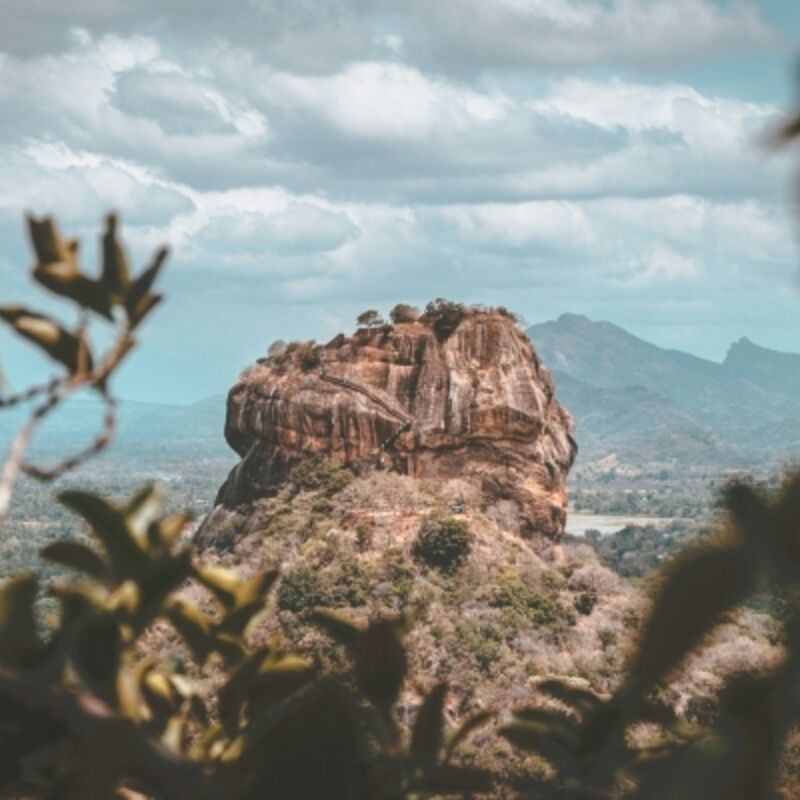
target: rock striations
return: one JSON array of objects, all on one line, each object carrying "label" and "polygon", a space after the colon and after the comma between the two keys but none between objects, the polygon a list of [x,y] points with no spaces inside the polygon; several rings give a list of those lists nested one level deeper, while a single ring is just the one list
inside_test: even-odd
[{"label": "rock striations", "polygon": [[361,472],[371,469],[387,469],[418,478],[462,479],[481,487],[483,510],[502,508],[517,520],[517,527],[524,536],[558,537],[563,533],[566,503],[565,480],[576,453],[571,416],[555,401],[553,381],[539,360],[527,336],[505,311],[468,310],[448,336],[441,333],[430,318],[372,329],[359,329],[351,338],[340,334],[325,346],[297,345],[276,357],[264,359],[247,371],[229,392],[225,433],[228,443],[242,457],[219,492],[217,504],[229,509],[275,492],[298,458],[317,453]]}]

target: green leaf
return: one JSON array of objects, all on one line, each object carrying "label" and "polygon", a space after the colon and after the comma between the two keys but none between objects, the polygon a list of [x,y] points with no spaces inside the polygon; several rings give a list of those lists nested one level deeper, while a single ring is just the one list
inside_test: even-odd
[{"label": "green leaf", "polygon": [[163,518],[151,524],[148,530],[148,538],[152,547],[157,540],[166,552],[178,541],[187,524],[191,521],[191,516],[183,513],[178,513]]},{"label": "green leaf", "polygon": [[29,216],[28,221],[30,237],[37,259],[33,272],[33,278],[46,288],[58,295],[69,299],[112,320],[111,309],[111,296],[103,282],[92,280],[82,274],[77,262],[77,243],[73,241],[66,241],[61,238],[52,219],[46,218],[39,221]]},{"label": "green leaf", "polygon": [[248,692],[252,683],[257,676],[262,663],[270,656],[270,647],[261,647],[245,659],[238,667],[218,694],[218,708],[220,721],[228,737],[233,737],[238,729],[241,711],[245,703]]},{"label": "green leaf", "polygon": [[58,496],[61,503],[77,513],[87,521],[93,533],[101,543],[107,552],[113,574],[120,580],[143,575],[148,569],[150,565],[149,559],[126,524],[125,511],[110,504],[105,499],[91,493],[79,491],[65,491]]},{"label": "green leaf", "polygon": [[163,299],[163,295],[151,294],[147,295],[129,310],[129,318],[131,327],[134,328],[138,326]]},{"label": "green leaf", "polygon": [[86,679],[109,691],[115,687],[122,651],[122,637],[118,626],[111,616],[105,615],[94,622],[81,633],[74,654],[73,662]]},{"label": "green leaf", "polygon": [[800,516],[800,476],[795,475],[783,488],[776,503],[770,503],[763,493],[744,483],[733,484],[726,493],[726,507],[731,514],[738,529],[768,565],[775,580],[792,584],[796,583],[800,577],[800,561],[798,553],[797,521]]},{"label": "green leaf", "polygon": [[167,617],[188,646],[193,656],[200,664],[204,663],[214,648],[214,638],[211,633],[211,624],[205,614],[195,605],[184,599],[175,599],[170,602],[167,612]]},{"label": "green leaf", "polygon": [[82,332],[75,334],[66,330],[50,318],[19,306],[0,307],[0,318],[7,323],[21,336],[34,343],[52,359],[62,364],[73,374],[91,369],[92,363],[90,352]]},{"label": "green leaf", "polygon": [[59,600],[61,607],[61,617],[62,627],[74,620],[93,612],[100,612],[104,610],[106,605],[106,595],[95,585],[70,583],[68,584],[55,584],[52,588],[52,592]]},{"label": "green leaf", "polygon": [[116,689],[117,705],[122,715],[138,723],[142,718],[142,705],[141,686],[143,678],[146,672],[153,668],[154,664],[152,657],[141,660],[135,664],[130,664],[130,658],[120,666],[116,680]]},{"label": "green leaf", "polygon": [[246,651],[244,645],[238,637],[232,636],[225,633],[217,633],[213,638],[212,652],[218,653],[221,657],[226,667],[230,667],[239,663],[246,657]]},{"label": "green leaf", "polygon": [[108,565],[94,550],[80,543],[66,540],[61,540],[46,546],[40,551],[40,555],[47,560],[87,574],[104,583],[108,582],[111,576]]},{"label": "green leaf", "polygon": [[124,515],[127,526],[139,539],[142,544],[145,540],[148,529],[152,523],[156,521],[163,505],[163,498],[162,493],[156,484],[147,484],[137,491],[124,508]]},{"label": "green leaf", "polygon": [[163,674],[152,669],[147,669],[141,677],[141,682],[140,686],[141,694],[156,719],[164,722],[179,712],[181,705],[181,699],[169,679]]},{"label": "green leaf", "polygon": [[35,575],[23,574],[6,580],[0,587],[0,658],[11,661],[24,663],[36,656],[40,652],[41,644],[36,634],[37,629],[34,610],[34,604],[38,588],[38,580]]},{"label": "green leaf", "polygon": [[240,583],[235,600],[236,606],[242,608],[256,603],[263,602],[279,577],[279,570],[268,570]]},{"label": "green leaf", "polygon": [[670,672],[716,623],[722,613],[746,598],[753,588],[756,577],[756,563],[751,549],[743,544],[734,543],[696,550],[679,560],[669,571],[639,643],[639,647],[631,668],[628,683],[624,690],[629,701],[638,704],[638,698],[647,693]]},{"label": "green leaf", "polygon": [[62,239],[52,218],[45,218],[38,220],[30,216],[27,218],[29,234],[38,265],[51,266],[59,265],[63,275],[74,275],[79,274],[76,258],[77,245],[73,242],[69,242]]},{"label": "green leaf", "polygon": [[541,708],[530,707],[515,711],[515,717],[520,721],[528,725],[537,727],[543,732],[571,749],[577,747],[579,736],[576,720],[559,711]]},{"label": "green leaf", "polygon": [[222,605],[231,610],[238,609],[251,608],[255,605],[263,605],[267,594],[277,579],[279,573],[275,570],[270,570],[259,574],[249,579],[242,579],[232,571],[221,567],[204,565],[196,568],[194,577],[215,595]]},{"label": "green leaf", "polygon": [[444,756],[444,760],[448,761],[457,747],[473,732],[487,723],[496,716],[495,712],[485,710],[476,712],[465,719],[448,740],[445,746]]},{"label": "green leaf", "polygon": [[265,606],[264,601],[258,601],[233,609],[227,613],[217,627],[220,632],[232,636],[243,636],[247,628],[256,616],[264,610]]},{"label": "green leaf", "polygon": [[226,608],[233,608],[236,604],[236,596],[242,582],[234,572],[224,568],[211,565],[202,565],[195,568],[195,576],[199,582],[212,592]]},{"label": "green leaf", "polygon": [[130,286],[125,297],[125,306],[131,326],[134,327],[139,324],[162,299],[160,295],[150,293],[150,291],[166,259],[168,252],[167,248],[162,248],[157,251],[151,264],[143,273],[136,278]]},{"label": "green leaf", "polygon": [[387,620],[373,622],[357,639],[354,649],[356,679],[361,690],[367,698],[378,706],[386,708],[392,705],[398,696],[407,672],[407,658],[401,635],[402,628],[399,620]]},{"label": "green leaf", "polygon": [[262,719],[255,724],[248,725],[243,735],[235,740],[221,757],[224,765],[247,777],[247,798],[328,798],[375,797],[379,794],[364,790],[366,763],[359,746],[360,735],[351,698],[342,686],[327,682],[293,696],[274,718]]},{"label": "green leaf", "polygon": [[340,643],[353,648],[364,629],[359,625],[350,620],[347,616],[333,610],[324,608],[315,608],[311,615],[311,621],[318,626],[326,631],[329,635]]},{"label": "green leaf", "polygon": [[563,740],[563,732],[558,725],[553,725],[551,720],[518,719],[499,728],[499,733],[515,746],[524,750],[535,752],[552,763],[563,774],[573,774],[578,768],[578,761],[575,749]]},{"label": "green leaf", "polygon": [[549,679],[537,684],[536,688],[584,715],[593,712],[602,705],[602,700],[593,692],[573,686],[566,682],[556,679]]},{"label": "green leaf", "polygon": [[165,555],[153,560],[146,572],[139,579],[138,583],[141,589],[141,598],[137,608],[137,624],[141,626],[148,624],[153,618],[162,612],[164,602],[170,594],[188,579],[192,573],[191,554],[187,549],[171,556]]},{"label": "green leaf", "polygon": [[277,659],[269,659],[261,663],[257,674],[251,684],[247,695],[246,712],[251,723],[278,704],[308,684],[314,677],[315,671],[312,665],[306,660],[297,656],[287,655]]},{"label": "green leaf", "polygon": [[429,692],[419,710],[412,730],[411,745],[411,751],[414,756],[430,761],[435,762],[443,745],[444,739],[444,705],[448,688],[446,683],[440,683]]},{"label": "green leaf", "polygon": [[126,256],[117,238],[117,216],[111,213],[106,220],[106,229],[102,238],[102,278],[108,291],[113,297],[121,299],[125,294],[130,284],[130,272]]}]

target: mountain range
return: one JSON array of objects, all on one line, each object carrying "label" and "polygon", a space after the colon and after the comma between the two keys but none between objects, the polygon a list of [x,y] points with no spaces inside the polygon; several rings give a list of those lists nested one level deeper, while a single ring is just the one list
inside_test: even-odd
[{"label": "mountain range", "polygon": [[578,441],[585,461],[614,453],[631,461],[685,461],[746,466],[776,460],[785,461],[800,451],[800,355],[766,349],[744,338],[733,343],[721,363],[648,343],[614,324],[565,313],[556,320],[532,326],[527,331],[545,365],[551,370],[557,386],[557,395],[576,419]]}]

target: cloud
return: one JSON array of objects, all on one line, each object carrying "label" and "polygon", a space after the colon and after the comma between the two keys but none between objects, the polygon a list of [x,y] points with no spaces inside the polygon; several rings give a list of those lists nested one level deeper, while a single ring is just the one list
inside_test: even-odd
[{"label": "cloud", "polygon": [[264,136],[268,129],[263,115],[243,104],[239,105],[232,103],[220,92],[205,82],[201,82],[181,74],[140,69],[124,72],[117,77],[111,101],[116,108],[130,116],[153,121],[167,134],[188,135],[201,131],[214,134],[235,133],[254,138]]},{"label": "cloud", "polygon": [[584,210],[575,204],[555,201],[530,202],[443,207],[439,216],[453,225],[453,232],[465,243],[510,252],[550,251],[554,248],[561,251],[584,250],[595,245],[597,235]]},{"label": "cloud", "polygon": [[637,288],[656,283],[680,281],[684,282],[689,281],[699,275],[701,270],[695,258],[682,255],[668,248],[657,246],[650,252],[643,256],[633,258],[626,265],[623,276],[615,280],[620,283],[631,288]]},{"label": "cloud", "polygon": [[61,54],[22,59],[0,54],[0,98],[5,112],[0,127],[0,141],[15,141],[30,136],[58,141],[75,150],[82,149],[107,153],[177,177],[181,171],[201,170],[206,162],[224,163],[250,151],[254,144],[269,137],[268,127],[262,115],[236,93],[221,93],[214,85],[214,79],[161,56],[160,46],[153,39],[137,36],[126,38],[108,35],[96,40],[84,32],[76,36],[70,49]]},{"label": "cloud", "polygon": [[400,64],[367,62],[354,64],[332,76],[303,76],[282,74],[272,77],[264,93],[271,101],[289,108],[306,110],[346,134],[359,138],[420,140],[431,135],[458,134],[480,124],[496,121],[504,116],[508,101],[501,97],[484,94],[426,77],[417,70]]},{"label": "cloud", "polygon": [[[9,244],[0,258],[3,279],[18,290],[24,284],[9,271],[29,259],[20,223],[23,210],[55,211],[67,230],[94,242],[102,213],[116,206],[137,264],[164,241],[174,249],[165,283],[174,311],[152,322],[163,376],[200,349],[216,377],[254,357],[252,342],[280,337],[326,337],[365,306],[390,307],[399,300],[422,303],[437,295],[506,305],[540,317],[573,310],[630,321],[733,319],[731,309],[789,283],[795,248],[787,215],[781,211],[786,160],[765,158],[753,143],[777,113],[773,104],[749,101],[692,81],[684,62],[781,45],[756,3],[703,0],[403,0],[308,0],[302,3],[242,2],[232,14],[228,4],[69,0],[44,17],[39,4],[7,0],[14,17],[0,32],[0,233]],[[193,326],[191,343],[177,332]]]},{"label": "cloud", "polygon": [[0,148],[2,166],[0,170],[0,215],[17,223],[21,220],[22,212],[55,213],[65,222],[81,226],[94,225],[110,209],[120,209],[128,223],[135,225],[161,225],[177,215],[191,211],[194,207],[189,193],[160,180],[141,167],[99,154],[73,151],[63,145],[32,141],[21,146]]},{"label": "cloud", "polygon": [[402,55],[407,61],[442,71],[472,74],[488,69],[599,64],[665,65],[684,62],[688,58],[702,59],[718,53],[773,46],[781,39],[754,1],[740,0],[718,3],[713,0],[449,0],[441,3],[424,0],[307,0],[301,4],[267,0],[232,4],[201,0],[190,3],[160,3],[155,0],[126,3],[116,0],[68,0],[54,7],[23,0],[6,0],[4,25],[0,32],[0,49],[19,54],[35,54],[60,49],[71,27],[82,27],[99,36],[110,31],[155,33],[177,46],[190,47],[222,38],[260,54],[271,63],[294,71],[327,72],[352,61]]},{"label": "cloud", "polygon": [[652,85],[619,79],[593,80],[571,78],[533,85],[525,97],[498,84],[479,88],[390,61],[360,61],[330,73],[312,75],[282,70],[227,49],[213,71],[177,51],[168,58],[154,38],[105,35],[96,39],[82,32],[65,53],[25,59],[0,57],[0,98],[8,112],[0,123],[0,141],[16,142],[36,131],[75,150],[91,150],[141,165],[171,181],[203,191],[275,184],[300,193],[324,192],[337,199],[452,204],[466,196],[483,202],[599,196],[612,186],[620,193],[638,196],[683,193],[774,196],[776,168],[756,169],[754,137],[776,114],[772,106],[710,96],[679,82]]},{"label": "cloud", "polygon": [[242,267],[244,255],[260,263],[263,270],[269,269],[269,259],[278,256],[300,256],[306,258],[313,254],[334,251],[358,235],[358,229],[344,212],[330,210],[311,203],[293,200],[277,213],[262,213],[251,211],[241,211],[232,206],[226,213],[214,214],[192,239],[191,252],[195,260],[208,261],[211,256],[221,265]]},{"label": "cloud", "polygon": [[745,149],[776,115],[776,110],[769,105],[705,96],[692,87],[671,82],[655,86],[628,82],[614,77],[603,82],[570,78],[553,83],[547,95],[530,103],[533,110],[546,116],[576,119],[606,130],[622,129],[638,134],[656,130],[675,135],[694,151],[714,154],[734,152],[737,156]]},{"label": "cloud", "polygon": [[757,4],[750,2],[731,2],[720,5],[709,0],[501,0],[451,0],[447,4],[410,0],[403,3],[417,25],[413,26],[412,48],[428,62],[467,72],[485,69],[610,64],[661,65],[683,63],[688,59],[703,59],[720,52],[774,46],[781,38],[767,22]]}]

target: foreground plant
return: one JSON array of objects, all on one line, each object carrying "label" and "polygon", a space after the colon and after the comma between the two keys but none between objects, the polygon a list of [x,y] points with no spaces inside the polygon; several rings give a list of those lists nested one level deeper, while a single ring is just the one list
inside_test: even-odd
[{"label": "foreground plant", "polygon": [[[326,674],[312,658],[293,653],[280,637],[256,646],[250,628],[273,607],[269,594],[279,577],[273,570],[245,578],[198,560],[183,535],[189,518],[181,514],[162,516],[158,489],[147,485],[122,505],[85,491],[62,491],[58,500],[86,522],[94,546],[62,539],[42,549],[43,558],[76,576],[45,587],[53,613],[39,619],[39,580],[32,573],[15,576],[0,586],[0,797],[80,800],[119,798],[297,799],[510,796],[538,798],[620,798],[742,800],[776,797],[776,777],[783,744],[800,719],[800,609],[798,605],[800,478],[795,478],[774,498],[741,484],[729,491],[727,529],[713,542],[690,550],[667,571],[627,673],[613,697],[605,699],[563,681],[545,680],[538,687],[554,704],[519,710],[501,725],[500,734],[521,751],[534,753],[551,767],[547,777],[500,774],[459,766],[452,753],[472,732],[494,719],[492,711],[479,711],[451,732],[446,724],[447,684],[438,683],[424,696],[409,731],[398,725],[397,706],[406,685],[408,657],[404,640],[410,620],[404,615],[357,624],[331,610],[315,609],[310,619],[349,652],[352,668],[341,674]],[[5,401],[5,405],[41,399],[11,449],[0,486],[0,519],[20,471],[45,481],[61,475],[106,445],[114,429],[110,379],[134,344],[133,332],[160,299],[150,291],[166,255],[161,250],[138,279],[132,280],[111,216],[103,240],[103,265],[99,278],[88,278],[77,266],[77,246],[60,238],[51,220],[29,223],[37,260],[34,278],[80,309],[80,322],[73,329],[23,307],[3,307],[0,317],[60,365],[63,375]],[[656,697],[670,674],[726,615],[766,582],[785,599],[786,659],[770,673],[734,676],[720,694],[716,717],[704,728],[686,729]],[[95,444],[48,469],[25,462],[24,451],[41,419],[80,387],[97,392],[108,405],[106,424]],[[98,358],[88,343],[88,324],[96,315],[112,320],[117,335],[109,351]],[[188,662],[143,646],[156,625],[163,639],[182,639]],[[644,721],[660,731],[649,747],[633,747],[629,732]],[[322,479],[317,468],[304,476],[314,486]]]},{"label": "foreground plant", "polygon": [[[0,306],[0,318],[16,333],[58,364],[62,371],[61,375],[13,395],[0,396],[0,408],[38,401],[28,420],[13,442],[0,479],[0,526],[5,519],[17,477],[21,472],[42,481],[53,480],[105,448],[113,437],[116,415],[116,402],[110,390],[110,381],[125,357],[136,346],[135,331],[162,298],[151,291],[167,256],[166,248],[159,249],[138,277],[133,278],[126,254],[117,238],[117,217],[109,214],[101,241],[102,262],[98,277],[87,276],[80,265],[78,241],[62,238],[53,219],[28,218],[28,229],[35,256],[31,277],[43,287],[72,305],[79,315],[77,323],[70,326],[22,305]],[[103,425],[95,440],[82,450],[51,466],[36,465],[25,461],[25,454],[37,429],[49,414],[81,388],[96,393],[105,406]],[[113,324],[112,343],[104,353],[96,353],[90,344],[89,329],[98,318]]]},{"label": "foreground plant", "polygon": [[[45,622],[37,617],[40,582],[34,574],[17,575],[0,586],[0,792],[1,796],[91,800],[112,797],[204,798],[383,797],[487,787],[487,776],[447,764],[454,746],[488,716],[473,718],[447,743],[444,737],[444,687],[437,687],[422,706],[412,738],[403,742],[393,720],[393,709],[406,675],[401,620],[379,620],[362,629],[320,611],[319,623],[355,649],[354,681],[322,675],[311,661],[289,651],[280,638],[253,648],[247,631],[265,610],[278,573],[270,571],[244,579],[224,569],[199,563],[182,537],[189,518],[182,514],[161,517],[161,498],[155,486],[146,486],[122,506],[89,492],[63,491],[57,499],[85,521],[95,546],[63,539],[43,548],[42,558],[78,575],[44,587],[58,608]],[[134,281],[117,235],[116,218],[110,216],[102,242],[103,262],[99,278],[86,277],[78,263],[76,242],[63,240],[52,220],[28,221],[37,260],[32,274],[37,281],[79,309],[79,323],[71,328],[19,305],[0,309],[0,318],[61,366],[63,375],[16,395],[3,398],[3,407],[41,399],[11,447],[0,485],[0,523],[7,509],[18,473],[47,481],[67,472],[109,444],[116,419],[109,381],[135,343],[134,331],[161,298],[150,291],[167,255],[160,249],[147,269]],[[89,447],[48,468],[27,463],[24,452],[41,420],[79,388],[96,392],[108,407],[103,430]],[[148,631],[166,623],[180,636],[194,664],[187,670],[171,655],[144,652],[141,642]],[[88,342],[89,322],[97,316],[112,322],[116,334],[109,351],[98,358]],[[213,675],[219,690],[201,695],[187,675]],[[214,607],[204,608],[188,597],[190,583],[213,598]]]}]

